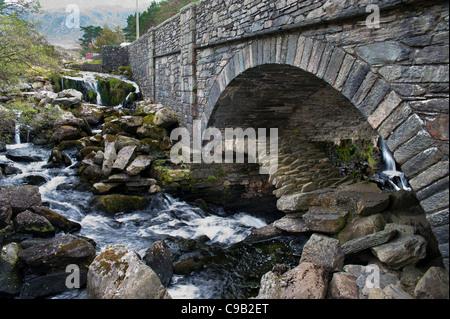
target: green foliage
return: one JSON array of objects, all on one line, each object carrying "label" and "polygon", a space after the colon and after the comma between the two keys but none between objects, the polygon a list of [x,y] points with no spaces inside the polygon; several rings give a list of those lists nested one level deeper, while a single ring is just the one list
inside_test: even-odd
[{"label": "green foliage", "polygon": [[20,77],[32,77],[41,73],[45,69],[51,69],[55,70],[59,68],[58,66],[60,57],[56,50],[52,46],[48,45],[46,41],[34,28],[34,24],[27,20],[27,15],[31,13],[37,13],[40,9],[39,3],[35,0],[30,1],[24,0],[8,1],[0,0],[0,88],[13,85],[19,82]]},{"label": "green foliage", "polygon": [[97,93],[95,91],[91,90],[90,89],[87,93],[87,102],[92,103],[96,103],[97,99]]},{"label": "green foliage", "polygon": [[99,85],[99,89],[102,99],[103,105],[110,106],[118,106],[121,102],[125,100],[129,93],[133,92],[136,90],[134,86],[130,84],[115,78],[106,78],[98,77]]},{"label": "green foliage", "polygon": [[53,133],[53,122],[60,117],[62,112],[60,108],[56,106],[47,105],[45,106],[36,106],[33,101],[23,100],[17,100],[12,103],[4,106],[0,106],[0,139],[8,143],[14,143],[14,129],[17,122],[24,130],[28,130],[35,136],[39,136],[40,140],[39,142],[44,142],[50,139]]},{"label": "green foliage", "polygon": [[112,30],[106,25],[105,25],[96,38],[95,41],[93,48],[93,51],[96,52],[100,53],[101,51],[102,46],[107,45],[117,45],[125,41],[124,35],[122,30],[118,27],[113,30]]},{"label": "green foliage", "polygon": [[[177,14],[181,8],[193,2],[196,2],[197,0],[165,0],[158,3],[152,2],[145,12],[139,13],[139,27],[141,35],[147,32],[151,28],[156,26],[163,22],[169,18]],[[136,38],[136,14],[134,14],[127,17],[127,26],[123,30],[125,34],[125,39],[128,41],[134,41]]]},{"label": "green foliage", "polygon": [[80,28],[83,32],[83,36],[79,39],[81,48],[82,48],[82,52],[81,52],[83,55],[91,51],[92,46],[93,47],[95,40],[100,34],[103,29],[99,26],[95,26],[89,25],[90,26],[80,27]]}]

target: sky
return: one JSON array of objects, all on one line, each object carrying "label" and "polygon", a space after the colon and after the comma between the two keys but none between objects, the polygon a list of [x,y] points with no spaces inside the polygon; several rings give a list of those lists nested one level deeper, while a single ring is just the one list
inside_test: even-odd
[{"label": "sky", "polygon": [[[77,5],[82,9],[90,8],[94,7],[103,6],[120,6],[124,8],[136,8],[136,0],[39,0],[41,7],[45,10],[66,8],[69,4],[73,4]],[[155,1],[155,0],[138,0],[139,2],[139,9],[143,11],[149,6],[151,2]],[[156,0],[158,3],[163,0]]]}]

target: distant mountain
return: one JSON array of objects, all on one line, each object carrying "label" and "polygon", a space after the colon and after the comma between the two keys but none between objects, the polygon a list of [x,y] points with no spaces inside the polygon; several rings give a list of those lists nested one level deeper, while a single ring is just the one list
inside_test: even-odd
[{"label": "distant mountain", "polygon": [[[78,39],[83,35],[81,28],[68,28],[66,25],[66,19],[72,21],[69,16],[71,13],[66,13],[64,9],[56,9],[54,10],[48,10],[40,14],[33,15],[32,19],[37,23],[39,32],[47,38],[50,44],[60,46],[67,49],[73,49],[79,47]],[[101,7],[93,8],[88,11],[83,9],[80,13],[80,26],[86,26],[91,25],[103,27],[106,23],[111,29],[117,26],[124,27],[127,25],[127,17],[134,11],[128,8],[114,7],[107,7],[103,6]]]}]

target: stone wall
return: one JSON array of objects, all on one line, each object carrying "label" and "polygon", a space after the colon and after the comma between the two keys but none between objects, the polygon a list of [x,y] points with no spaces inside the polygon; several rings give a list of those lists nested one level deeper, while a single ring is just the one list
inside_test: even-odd
[{"label": "stone wall", "polygon": [[107,46],[103,46],[101,56],[102,62],[101,69],[105,72],[111,72],[117,70],[121,66],[125,66],[129,65],[129,58],[128,47],[125,47],[109,45]]},{"label": "stone wall", "polygon": [[[202,119],[203,129],[214,123],[231,124],[246,124],[253,127],[264,127],[270,114],[277,114],[275,121],[279,127],[284,127],[283,122],[299,125],[310,139],[339,141],[351,134],[356,138],[375,132],[385,139],[416,193],[439,241],[441,252],[448,263],[448,165],[449,143],[448,133],[449,61],[448,19],[449,5],[447,1],[392,0],[374,1],[380,10],[380,28],[372,28],[365,24],[370,12],[366,12],[368,3],[354,0],[330,1],[306,1],[203,0],[183,8],[179,14],[155,28],[130,46],[130,60],[134,75],[142,87],[144,96],[158,103],[162,103],[176,112],[184,126],[190,128],[194,119]],[[285,70],[290,72],[292,82],[299,85],[289,91],[289,79],[279,77]],[[264,103],[257,103],[250,97],[263,92],[266,98]],[[242,107],[250,105],[260,111],[255,114]],[[334,114],[330,98],[335,98],[337,107]],[[281,69],[270,70],[270,65],[278,65]],[[357,119],[354,125],[348,125],[353,119]],[[264,83],[265,90],[258,89]]]}]

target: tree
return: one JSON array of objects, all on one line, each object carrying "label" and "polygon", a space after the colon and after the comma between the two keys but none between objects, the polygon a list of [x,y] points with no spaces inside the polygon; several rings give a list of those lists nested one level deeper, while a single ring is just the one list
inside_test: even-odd
[{"label": "tree", "polygon": [[[177,14],[181,8],[189,4],[198,0],[165,0],[158,3],[152,2],[145,12],[139,13],[139,27],[142,35],[146,32],[151,28],[156,26],[171,17]],[[136,14],[128,15],[127,22],[127,26],[123,30],[127,41],[134,41],[136,38]]]},{"label": "tree", "polygon": [[40,68],[51,68],[56,69],[59,61],[59,55],[53,47],[49,46],[45,39],[35,30],[32,22],[26,20],[27,14],[39,12],[40,6],[37,0],[20,0],[10,1],[0,0],[0,88],[17,83],[20,77],[29,76],[41,71]]},{"label": "tree", "polygon": [[103,29],[99,26],[95,26],[89,25],[90,26],[80,27],[83,32],[83,36],[79,39],[81,48],[82,48],[82,53],[83,55],[88,52],[92,50],[90,49],[92,48],[96,38],[98,37]]},{"label": "tree", "polygon": [[124,42],[124,38],[123,31],[119,28],[115,28],[115,30],[111,30],[108,25],[105,25],[99,34],[96,39],[93,47],[95,52],[101,52],[101,50],[102,46],[107,45],[116,45],[121,43]]}]

